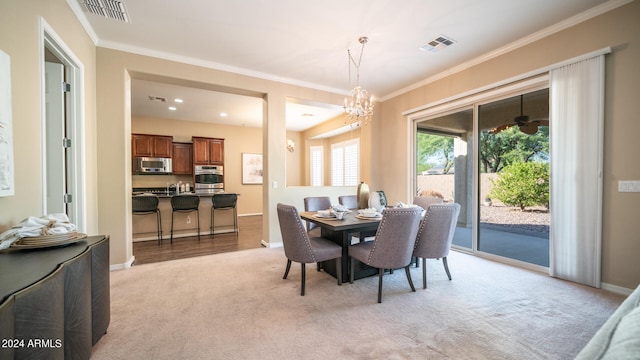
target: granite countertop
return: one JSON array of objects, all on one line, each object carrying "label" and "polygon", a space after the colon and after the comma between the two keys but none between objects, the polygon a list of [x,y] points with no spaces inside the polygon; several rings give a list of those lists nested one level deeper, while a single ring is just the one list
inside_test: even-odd
[{"label": "granite countertop", "polygon": [[[178,195],[173,191],[169,191],[165,188],[132,188],[132,194],[133,196],[145,194],[151,194],[155,195],[159,198],[170,198],[175,195]],[[180,195],[184,194],[188,194],[197,195],[203,197],[210,197],[215,194],[196,194],[195,191],[190,191],[188,192],[181,192]],[[221,192],[220,194],[230,194],[227,192]]]}]

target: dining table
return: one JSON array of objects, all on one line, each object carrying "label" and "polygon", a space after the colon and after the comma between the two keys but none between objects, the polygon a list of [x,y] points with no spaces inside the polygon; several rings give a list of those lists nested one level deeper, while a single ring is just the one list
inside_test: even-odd
[{"label": "dining table", "polygon": [[[321,237],[331,240],[342,247],[342,257],[341,261],[342,271],[342,282],[345,283],[349,282],[350,274],[350,259],[348,255],[348,249],[355,234],[359,234],[361,237],[368,236],[374,236],[382,217],[381,215],[374,217],[365,217],[358,214],[357,210],[353,209],[346,213],[342,219],[338,219],[334,216],[325,217],[319,216],[316,211],[308,211],[300,213],[301,219],[317,224],[321,229]],[[379,274],[378,270],[358,261],[355,265],[354,275],[354,279],[358,279]],[[323,270],[337,278],[336,266],[334,261],[326,261],[321,264]]]}]

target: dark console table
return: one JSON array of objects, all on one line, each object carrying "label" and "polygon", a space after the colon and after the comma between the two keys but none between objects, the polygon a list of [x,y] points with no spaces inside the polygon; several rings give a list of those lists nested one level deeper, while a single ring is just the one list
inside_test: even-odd
[{"label": "dark console table", "polygon": [[70,245],[50,248],[29,250],[7,250],[0,252],[0,359],[90,359],[92,347],[106,332],[110,321],[109,244],[109,236],[91,236]]}]

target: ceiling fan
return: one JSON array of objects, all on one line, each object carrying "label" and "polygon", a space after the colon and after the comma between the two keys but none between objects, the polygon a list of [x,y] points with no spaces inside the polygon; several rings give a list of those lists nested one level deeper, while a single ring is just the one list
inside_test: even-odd
[{"label": "ceiling fan", "polygon": [[502,125],[497,127],[490,130],[489,133],[493,135],[501,132],[513,126],[518,126],[520,131],[526,134],[530,135],[535,134],[538,130],[538,126],[549,126],[549,120],[529,120],[529,116],[523,114],[523,99],[524,95],[520,95],[520,115],[515,117],[513,123],[507,124]]}]

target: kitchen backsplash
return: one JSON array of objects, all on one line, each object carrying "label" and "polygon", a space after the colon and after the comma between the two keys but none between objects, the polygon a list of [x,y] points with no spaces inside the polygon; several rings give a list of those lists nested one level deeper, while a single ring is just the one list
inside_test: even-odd
[{"label": "kitchen backsplash", "polygon": [[132,188],[166,187],[168,183],[169,184],[175,184],[181,181],[183,183],[189,183],[193,187],[193,175],[132,175]]}]

